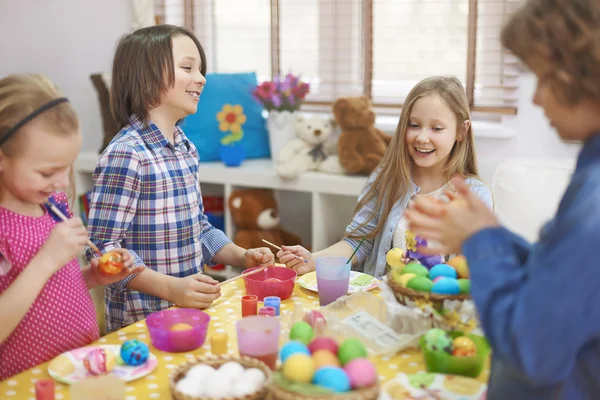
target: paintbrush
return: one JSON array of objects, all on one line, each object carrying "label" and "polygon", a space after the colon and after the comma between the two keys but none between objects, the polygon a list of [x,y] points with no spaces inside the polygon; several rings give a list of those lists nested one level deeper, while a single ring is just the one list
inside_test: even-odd
[{"label": "paintbrush", "polygon": [[[68,219],[60,210],[59,208],[49,201],[44,202],[51,210],[51,211],[63,221],[67,221]],[[88,244],[98,255],[102,256],[102,254],[98,247],[94,245],[94,244],[88,237]]]}]

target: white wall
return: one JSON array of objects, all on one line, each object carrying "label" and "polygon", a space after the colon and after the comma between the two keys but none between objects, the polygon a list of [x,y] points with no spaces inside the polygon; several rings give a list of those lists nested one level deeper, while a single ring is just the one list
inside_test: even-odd
[{"label": "white wall", "polygon": [[80,118],[84,137],[83,150],[98,150],[102,142],[102,128],[97,95],[89,76],[94,73],[110,71],[115,45],[120,36],[131,30],[132,9],[128,0],[0,0],[0,77],[13,73],[30,73],[35,72],[45,74],[57,84],[72,102]]}]

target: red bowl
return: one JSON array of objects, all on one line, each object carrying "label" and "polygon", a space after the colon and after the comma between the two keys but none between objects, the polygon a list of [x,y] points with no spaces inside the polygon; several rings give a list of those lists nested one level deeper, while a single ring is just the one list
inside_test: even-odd
[{"label": "red bowl", "polygon": [[[292,296],[297,275],[296,271],[283,267],[275,267],[266,268],[262,271],[244,278],[247,294],[256,295],[260,301],[269,296],[275,296],[280,297],[282,301]],[[244,273],[250,272],[258,268],[252,268],[244,271]]]}]

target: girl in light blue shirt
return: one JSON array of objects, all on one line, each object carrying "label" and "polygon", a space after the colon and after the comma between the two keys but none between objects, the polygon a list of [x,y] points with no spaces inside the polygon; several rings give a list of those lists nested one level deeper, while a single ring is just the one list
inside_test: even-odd
[{"label": "girl in light blue shirt", "polygon": [[[387,252],[394,247],[406,248],[405,238],[406,223],[403,217],[410,199],[418,193],[431,195],[445,201],[444,193],[452,188],[449,184],[450,178],[457,174],[465,178],[471,189],[491,207],[492,199],[490,191],[478,177],[469,106],[465,91],[459,80],[453,77],[441,77],[437,76],[422,80],[411,91],[406,99],[395,134],[380,164],[371,175],[358,200],[353,219],[347,227],[344,239],[325,249],[312,254],[301,246],[284,246],[277,256],[281,262],[296,270],[299,275],[315,270],[315,259],[322,256],[340,256],[349,258],[364,236],[365,240],[351,260],[353,268],[379,278],[385,274]],[[308,263],[299,260],[296,256],[306,259]]]}]

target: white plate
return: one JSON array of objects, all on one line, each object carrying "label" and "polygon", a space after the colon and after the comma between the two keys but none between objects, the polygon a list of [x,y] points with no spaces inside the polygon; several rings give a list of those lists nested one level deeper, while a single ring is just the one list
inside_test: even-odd
[{"label": "white plate", "polygon": [[[379,282],[375,277],[356,271],[351,271],[349,286],[349,293],[352,293],[371,290],[377,287]],[[298,277],[297,281],[300,286],[306,289],[314,292],[318,292],[317,280],[315,271],[314,271]]]}]

